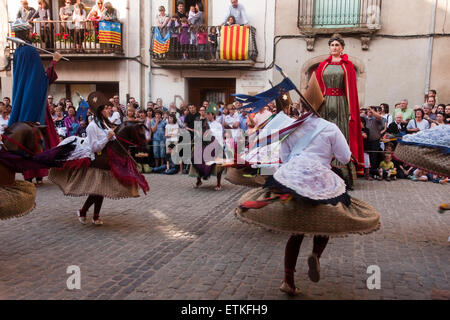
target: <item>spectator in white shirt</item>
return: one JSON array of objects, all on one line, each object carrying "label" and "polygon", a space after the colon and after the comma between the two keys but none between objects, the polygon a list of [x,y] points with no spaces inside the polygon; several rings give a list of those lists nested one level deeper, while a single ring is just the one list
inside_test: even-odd
[{"label": "spectator in white shirt", "polygon": [[228,111],[229,109],[229,114],[224,117],[223,120],[223,128],[226,130],[231,130],[231,133],[233,138],[237,138],[239,134],[240,118],[239,114],[237,113],[236,112],[236,108],[233,104],[229,104],[227,107]]},{"label": "spectator in white shirt", "polygon": [[430,124],[427,120],[423,119],[424,113],[425,112],[421,109],[419,108],[415,110],[415,119],[410,120],[407,126],[407,132],[411,134],[420,131],[425,130],[430,128]]},{"label": "spectator in white shirt", "polygon": [[7,111],[6,107],[3,102],[0,102],[0,135],[4,133],[4,131],[8,125],[9,117],[8,111]]},{"label": "spectator in white shirt", "polygon": [[121,119],[120,114],[117,110],[117,107],[115,112],[113,109],[113,107],[109,106],[107,106],[108,114],[109,114],[108,119],[112,124],[117,125],[117,126],[121,124]]},{"label": "spectator in white shirt", "polygon": [[227,19],[232,15],[235,19],[237,24],[242,25],[249,26],[248,18],[247,18],[244,6],[243,5],[238,3],[238,0],[231,0],[231,4],[229,7],[222,24],[223,26],[227,21]]},{"label": "spectator in white shirt", "polygon": [[269,111],[267,106],[266,106],[257,111],[259,112],[255,114],[253,118],[251,117],[249,117],[249,127],[251,128],[250,133],[254,131],[255,130],[270,117],[272,116],[272,112]]}]

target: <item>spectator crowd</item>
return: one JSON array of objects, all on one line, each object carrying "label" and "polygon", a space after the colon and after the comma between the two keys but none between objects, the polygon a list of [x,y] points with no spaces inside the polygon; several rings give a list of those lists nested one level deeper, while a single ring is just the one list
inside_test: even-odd
[{"label": "spectator crowd", "polygon": [[[98,42],[99,21],[118,21],[118,12],[110,2],[104,2],[104,0],[96,0],[96,4],[88,11],[84,3],[80,0],[65,0],[59,10],[59,19],[60,23],[57,24],[53,23],[58,17],[53,17],[47,0],[38,0],[38,9],[32,8],[26,0],[21,0],[21,6],[15,18],[34,23],[36,23],[36,33],[33,34],[33,41],[40,42],[48,49],[52,51],[56,47],[55,42],[59,40],[69,41],[74,43],[76,52],[83,52],[83,43],[87,37],[95,37]],[[57,25],[59,29],[57,33],[55,31]],[[96,33],[87,32],[94,30]],[[88,26],[87,22],[91,23]]]},{"label": "spectator crowd", "polygon": [[[125,105],[121,104],[119,95],[114,95],[110,100],[112,106],[108,106],[109,121],[117,127],[126,121],[139,121],[144,123],[149,130],[146,132],[147,152],[139,152],[131,146],[131,153],[139,164],[139,169],[145,173],[187,174],[189,170],[188,166],[190,161],[180,160],[173,161],[173,155],[181,144],[191,144],[196,130],[195,122],[207,118],[210,129],[225,149],[225,158],[233,159],[234,144],[241,139],[245,139],[270,117],[278,112],[275,102],[271,102],[255,114],[248,114],[239,101],[226,105],[223,101],[213,102],[206,100],[199,106],[183,101],[179,107],[173,101],[166,106],[161,98],[149,102],[143,107],[131,96]],[[410,167],[395,160],[392,155],[396,145],[396,138],[408,134],[412,134],[436,126],[450,124],[450,104],[436,104],[436,91],[430,90],[424,104],[409,108],[407,99],[403,99],[395,105],[393,113],[390,112],[390,106],[386,103],[361,109],[361,117],[365,156],[365,178],[369,180],[394,180],[398,178],[406,178],[415,181],[429,181],[447,183],[445,179],[419,169]],[[85,137],[87,124],[93,119],[89,112],[85,119],[77,116],[77,109],[69,99],[62,98],[55,103],[53,95],[48,95],[48,103],[56,129],[61,141],[70,136]],[[5,130],[12,107],[10,98],[5,96],[0,104],[0,135]],[[304,112],[298,101],[283,110],[289,116],[296,119]],[[192,141],[183,141],[183,134],[188,132]]]},{"label": "spectator crowd", "polygon": [[365,177],[368,181],[374,179],[391,181],[391,179],[404,178],[410,179],[414,181],[430,181],[438,183],[447,183],[448,179],[436,175],[401,163],[392,158],[393,153],[397,144],[396,139],[406,134],[413,134],[436,126],[445,125],[450,123],[450,104],[436,104],[436,97],[437,94],[435,90],[429,90],[424,103],[413,108],[408,107],[409,103],[407,99],[403,99],[399,102],[395,104],[393,114],[390,113],[390,105],[381,102],[380,106],[371,106],[367,108],[361,108],[361,117],[364,147],[365,157]]}]

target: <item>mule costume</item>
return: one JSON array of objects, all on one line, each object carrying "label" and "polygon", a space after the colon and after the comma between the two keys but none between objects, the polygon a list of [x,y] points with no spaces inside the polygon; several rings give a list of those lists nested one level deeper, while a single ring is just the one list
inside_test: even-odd
[{"label": "mule costume", "polygon": [[[197,178],[197,181],[202,181],[199,179],[208,180],[211,175],[217,176],[218,182],[216,189],[217,191],[221,188],[220,183],[220,179],[224,169],[221,164],[214,163],[215,159],[220,154],[216,154],[216,151],[221,150],[223,151],[223,129],[220,123],[216,122],[217,121],[210,122],[206,119],[197,118],[196,121],[201,121],[202,134],[201,139],[201,149],[196,144],[198,137],[194,137],[194,143],[192,161],[189,172],[189,176]],[[206,112],[215,115],[217,111],[217,107],[210,105]],[[211,159],[205,159],[205,155],[211,157]],[[199,159],[201,159],[201,163],[197,163]],[[197,187],[201,184],[197,183]]]},{"label": "mule costume", "polygon": [[[18,122],[38,122],[47,126],[47,132],[45,142],[45,149],[49,149],[58,145],[59,141],[51,115],[47,100],[47,93],[49,85],[55,82],[58,77],[55,70],[56,61],[52,61],[47,70],[44,70],[40,56],[37,50],[33,46],[19,45],[14,54],[13,65],[14,63],[13,82],[12,109],[8,125]],[[31,170],[23,172],[25,179],[29,180],[35,177],[38,179],[48,175],[48,169],[40,169],[38,170]],[[17,32],[24,31],[29,32],[32,26],[27,23],[19,20],[12,25],[12,30]]]},{"label": "mule costume", "polygon": [[[309,270],[308,275],[312,281],[317,282],[320,278],[320,268],[319,259],[331,236],[343,236],[353,233],[364,234],[379,230],[379,213],[367,203],[348,196],[344,180],[333,171],[331,165],[333,158],[345,164],[349,162],[352,154],[344,135],[336,125],[320,118],[312,111],[300,116],[301,124],[281,142],[280,156],[282,163],[273,176],[268,178],[263,188],[254,189],[243,195],[235,212],[236,217],[245,222],[255,224],[269,230],[290,234],[291,238],[287,242],[285,254],[285,276],[280,290],[292,295],[298,294],[299,290],[294,283],[294,274],[301,243],[305,234],[314,236],[313,252],[308,259]],[[316,113],[324,98],[314,88],[314,83],[310,84],[311,92],[305,93],[305,97]]]},{"label": "mule costume", "polygon": [[[146,193],[150,189],[144,177],[138,171],[134,162],[128,154],[122,155],[115,151],[110,142],[114,139],[108,141],[107,134],[110,128],[107,123],[100,124],[101,119],[95,118],[88,126],[86,130],[87,134],[87,139],[82,139],[74,137],[65,140],[60,144],[64,144],[76,139],[77,143],[77,147],[66,165],[64,169],[51,169],[49,179],[60,187],[65,196],[89,196],[82,210],[77,214],[82,218],[91,205],[95,204],[93,222],[98,220],[99,211],[104,197],[114,199],[118,199],[134,197],[139,197],[138,186]],[[94,111],[101,106],[109,105],[110,103],[99,91],[89,94],[88,103]],[[108,159],[101,158],[101,154],[107,152]],[[103,161],[95,161],[98,159],[103,159]]]}]

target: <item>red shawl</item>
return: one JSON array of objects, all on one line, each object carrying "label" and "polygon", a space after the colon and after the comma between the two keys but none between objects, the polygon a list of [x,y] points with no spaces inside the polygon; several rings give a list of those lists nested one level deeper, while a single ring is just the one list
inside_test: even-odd
[{"label": "red shawl", "polygon": [[[344,54],[339,64],[342,66],[345,74],[345,88],[346,96],[350,111],[351,118],[349,122],[349,143],[350,149],[354,157],[357,161],[357,173],[363,175],[364,173],[364,154],[362,132],[358,94],[356,80],[356,73],[352,62],[348,59],[348,55]],[[326,88],[323,78],[323,73],[328,65],[331,63],[332,57],[331,55],[320,64],[316,72],[316,76],[323,95],[325,96]]]}]

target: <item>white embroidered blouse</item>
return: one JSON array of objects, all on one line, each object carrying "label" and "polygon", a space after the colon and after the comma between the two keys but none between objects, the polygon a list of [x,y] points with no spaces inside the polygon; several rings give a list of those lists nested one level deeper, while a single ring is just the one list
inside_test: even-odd
[{"label": "white embroidered blouse", "polygon": [[[338,127],[330,121],[328,125],[304,150],[302,154],[311,159],[317,160],[322,164],[328,168],[331,168],[331,161],[334,155],[337,160],[345,164],[350,161],[351,153],[349,146],[344,136]],[[298,140],[307,134],[311,134],[314,131],[320,120],[316,115],[312,115],[310,118],[284,140],[281,145],[280,157],[283,163],[287,161],[292,150],[295,146]]]}]

